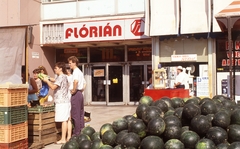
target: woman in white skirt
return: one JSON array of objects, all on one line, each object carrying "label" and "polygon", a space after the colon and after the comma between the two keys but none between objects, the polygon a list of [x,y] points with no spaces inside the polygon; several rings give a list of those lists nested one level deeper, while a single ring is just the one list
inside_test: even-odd
[{"label": "woman in white skirt", "polygon": [[70,101],[68,93],[68,80],[66,74],[66,70],[65,63],[63,62],[59,62],[55,64],[54,72],[55,70],[56,77],[54,81],[55,82],[51,82],[49,78],[46,77],[43,79],[54,92],[55,112],[55,121],[58,122],[62,122],[62,134],[61,139],[57,142],[55,143],[60,144],[66,143],[71,137],[72,133],[72,128],[71,119],[70,115],[71,107]]}]

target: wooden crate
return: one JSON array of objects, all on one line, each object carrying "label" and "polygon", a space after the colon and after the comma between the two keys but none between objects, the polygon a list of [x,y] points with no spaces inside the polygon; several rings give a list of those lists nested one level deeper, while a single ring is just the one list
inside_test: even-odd
[{"label": "wooden crate", "polygon": [[18,124],[11,125],[13,124],[5,125],[0,125],[0,143],[10,143],[24,139],[26,139],[28,136],[28,123],[26,122]]},{"label": "wooden crate", "polygon": [[24,84],[20,85],[8,84],[9,85],[5,84],[4,85],[0,85],[0,107],[9,107],[16,106],[27,105],[28,86],[29,85]]},{"label": "wooden crate", "polygon": [[44,148],[44,144],[40,142],[36,143],[29,143],[28,149],[40,149]]},{"label": "wooden crate", "polygon": [[27,149],[28,147],[28,139],[22,139],[24,140],[17,141],[10,143],[0,143],[0,149]]},{"label": "wooden crate", "polygon": [[28,138],[30,143],[38,143],[40,142],[44,144],[44,145],[56,142],[57,140],[57,131],[55,121],[55,112],[45,112],[43,113],[28,113]]}]

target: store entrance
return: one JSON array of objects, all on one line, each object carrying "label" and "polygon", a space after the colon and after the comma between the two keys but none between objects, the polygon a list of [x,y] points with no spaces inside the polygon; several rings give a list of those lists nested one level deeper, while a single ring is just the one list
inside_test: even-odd
[{"label": "store entrance", "polygon": [[130,69],[130,76],[129,74],[130,80],[130,102],[135,102],[139,101],[139,99],[143,96],[144,90],[149,84],[149,80],[152,76],[152,68],[151,64],[132,64],[129,69]]},{"label": "store entrance", "polygon": [[110,103],[123,102],[123,81],[122,77],[123,73],[123,66],[119,65],[111,65],[107,64],[104,66],[93,66],[92,69],[92,102],[107,104],[107,105]]}]

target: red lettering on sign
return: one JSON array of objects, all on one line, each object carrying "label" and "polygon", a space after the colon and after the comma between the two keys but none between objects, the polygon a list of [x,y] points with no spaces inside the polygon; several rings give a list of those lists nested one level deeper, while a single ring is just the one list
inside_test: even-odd
[{"label": "red lettering on sign", "polygon": [[73,36],[74,38],[78,38],[95,37],[109,37],[118,36],[122,36],[122,29],[120,25],[110,26],[110,23],[107,23],[107,25],[103,27],[104,26],[91,26],[87,27],[85,23],[81,28],[73,27],[75,28],[67,28],[65,32],[65,38],[68,39],[68,38]]}]

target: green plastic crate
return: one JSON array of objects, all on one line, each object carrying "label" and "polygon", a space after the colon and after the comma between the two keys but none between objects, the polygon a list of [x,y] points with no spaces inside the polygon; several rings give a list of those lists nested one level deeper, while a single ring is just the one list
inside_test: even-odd
[{"label": "green plastic crate", "polygon": [[41,106],[29,107],[28,109],[28,113],[42,113],[55,111],[55,106],[54,105],[52,106]]},{"label": "green plastic crate", "polygon": [[27,106],[25,104],[24,106],[8,107],[0,107],[0,125],[7,124],[17,124],[22,123],[28,120]]}]

